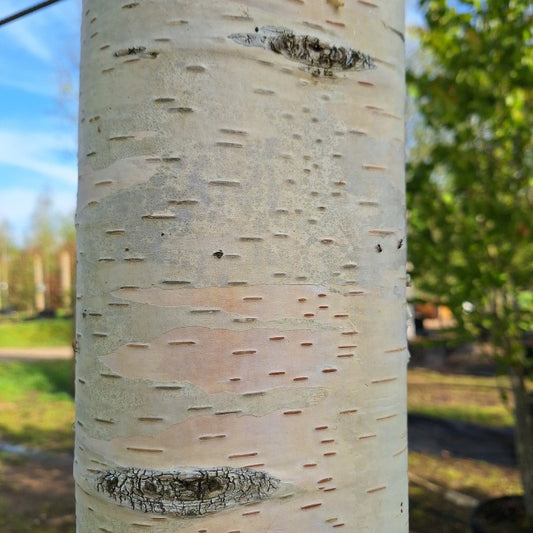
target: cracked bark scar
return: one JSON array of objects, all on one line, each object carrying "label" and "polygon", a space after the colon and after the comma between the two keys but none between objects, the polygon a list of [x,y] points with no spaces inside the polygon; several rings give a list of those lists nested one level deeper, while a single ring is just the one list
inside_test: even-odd
[{"label": "cracked bark scar", "polygon": [[334,45],[323,41],[316,37],[307,35],[297,35],[292,30],[282,27],[264,26],[256,29],[254,33],[242,33],[232,34],[227,37],[236,43],[249,47],[259,47],[280,54],[289,59],[300,63],[310,68],[314,75],[331,75],[331,70],[353,70],[358,71],[375,69],[376,65],[370,56],[360,51],[347,47]]},{"label": "cracked bark scar", "polygon": [[280,481],[264,471],[252,470],[245,468],[216,467],[187,470],[160,471],[134,468],[101,471],[96,480],[96,489],[121,505],[149,513],[172,514],[184,517],[194,517],[234,507],[238,505],[261,501],[271,496],[279,487]]}]

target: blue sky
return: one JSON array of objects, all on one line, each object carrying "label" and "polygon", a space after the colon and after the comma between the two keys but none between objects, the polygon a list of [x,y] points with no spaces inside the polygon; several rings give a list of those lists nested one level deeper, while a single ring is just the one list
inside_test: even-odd
[{"label": "blue sky", "polygon": [[[67,215],[74,213],[77,177],[76,162],[76,126],[77,72],[79,46],[80,0],[63,0],[55,4],[0,27],[0,222],[7,221],[13,235],[20,242],[30,229],[31,214],[36,209],[39,196],[46,192],[52,200],[54,211]],[[0,5],[0,19],[37,3],[37,0],[1,0]]]},{"label": "blue sky", "polygon": [[[12,234],[20,244],[31,230],[31,215],[38,207],[38,199],[45,193],[50,197],[54,212],[74,216],[77,179],[76,159],[77,127],[76,123],[77,71],[79,48],[80,0],[62,0],[57,3],[0,27],[0,223],[7,221]],[[0,19],[38,3],[38,0],[0,0]],[[407,0],[407,24],[414,24],[420,21],[414,6],[416,0]]]}]

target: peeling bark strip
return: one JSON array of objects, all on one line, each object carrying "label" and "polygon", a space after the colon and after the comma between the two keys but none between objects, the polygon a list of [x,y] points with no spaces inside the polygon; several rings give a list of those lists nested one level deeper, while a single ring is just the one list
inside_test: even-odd
[{"label": "peeling bark strip", "polygon": [[96,484],[96,489],[123,505],[146,512],[164,514],[168,513],[192,517],[266,499],[278,488],[280,481],[265,472],[243,468],[217,467],[208,469],[202,468],[186,471],[156,471],[136,468],[109,470],[99,473]]},{"label": "peeling bark strip", "polygon": [[332,70],[354,70],[358,71],[375,69],[376,65],[370,56],[359,51],[341,46],[336,46],[309,35],[297,35],[289,29],[281,27],[265,26],[255,29],[255,33],[247,33],[232,34],[227,37],[242,46],[263,48],[274,52],[312,68],[316,69],[311,72],[315,75],[330,75]]}]

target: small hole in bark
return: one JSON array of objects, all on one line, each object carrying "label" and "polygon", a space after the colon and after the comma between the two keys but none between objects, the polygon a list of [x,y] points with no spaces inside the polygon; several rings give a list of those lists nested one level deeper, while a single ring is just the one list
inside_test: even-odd
[{"label": "small hole in bark", "polygon": [[224,254],[222,250],[218,250],[218,251],[213,253],[212,255],[217,258],[219,259],[223,257]]}]

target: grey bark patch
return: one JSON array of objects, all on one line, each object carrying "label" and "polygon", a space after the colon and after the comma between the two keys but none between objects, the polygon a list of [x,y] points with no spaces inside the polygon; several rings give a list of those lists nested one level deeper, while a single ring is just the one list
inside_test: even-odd
[{"label": "grey bark patch", "polygon": [[230,508],[239,505],[263,500],[271,496],[279,487],[280,481],[264,471],[227,467],[216,467],[188,470],[158,471],[132,468],[101,471],[96,480],[96,490],[122,505],[148,513],[171,514],[186,517],[193,517]]},{"label": "grey bark patch", "polygon": [[282,55],[291,60],[296,61],[310,68],[313,75],[331,75],[333,70],[353,70],[358,71],[375,69],[376,65],[369,55],[347,47],[334,45],[323,41],[316,37],[308,35],[297,35],[291,30],[283,27],[266,26],[259,28],[255,28],[255,33],[246,33],[232,34],[227,37],[236,43],[249,47],[257,47],[266,49]]}]

